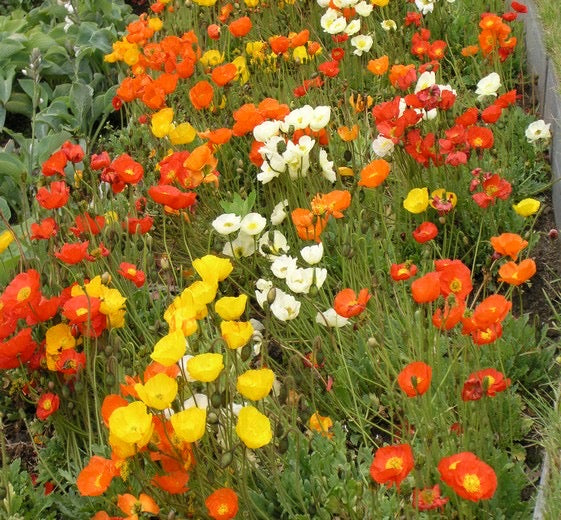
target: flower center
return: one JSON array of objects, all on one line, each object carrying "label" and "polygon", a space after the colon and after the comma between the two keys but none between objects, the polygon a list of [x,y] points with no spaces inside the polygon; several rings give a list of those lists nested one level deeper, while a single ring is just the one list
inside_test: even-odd
[{"label": "flower center", "polygon": [[17,294],[16,298],[18,302],[22,302],[29,298],[29,297],[31,293],[31,288],[28,286],[19,290]]},{"label": "flower center", "polygon": [[392,457],[386,462],[385,467],[385,469],[395,469],[401,471],[403,467],[403,459],[400,457]]},{"label": "flower center", "polygon": [[479,477],[475,474],[465,474],[463,481],[463,485],[466,490],[470,493],[479,493],[481,489],[481,485]]}]

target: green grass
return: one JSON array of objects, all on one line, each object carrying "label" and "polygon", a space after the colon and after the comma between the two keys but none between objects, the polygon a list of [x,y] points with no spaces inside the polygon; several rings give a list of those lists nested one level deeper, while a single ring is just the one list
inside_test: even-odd
[{"label": "green grass", "polygon": [[561,3],[557,0],[535,0],[544,31],[546,49],[553,61],[558,78],[561,78],[561,46],[559,43],[561,36],[561,28],[558,22],[561,17]]}]

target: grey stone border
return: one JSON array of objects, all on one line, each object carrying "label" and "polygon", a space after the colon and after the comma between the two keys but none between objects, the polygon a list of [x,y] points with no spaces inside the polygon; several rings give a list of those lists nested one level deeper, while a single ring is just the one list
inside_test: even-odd
[{"label": "grey stone border", "polygon": [[[561,229],[561,96],[560,86],[552,59],[547,55],[544,43],[543,30],[534,0],[521,0],[528,8],[528,13],[519,15],[519,19],[525,24],[525,40],[527,56],[527,64],[528,72],[537,77],[537,96],[539,104],[539,112],[546,123],[550,123],[552,136],[550,147],[550,159],[552,171],[552,196],[556,227]],[[506,10],[510,10],[511,0],[506,0]]]},{"label": "grey stone border", "polygon": [[[527,58],[526,65],[529,73],[537,77],[537,96],[539,104],[538,109],[545,122],[551,124],[552,139],[550,146],[550,160],[552,172],[552,198],[556,227],[561,229],[561,165],[561,91],[560,86],[552,59],[547,55],[544,43],[543,29],[534,0],[519,0],[527,6],[529,12],[519,15],[525,26],[525,41]],[[533,520],[544,520],[547,513],[545,509],[546,503],[545,490],[550,472],[550,461],[548,453],[544,449],[544,458],[533,515]],[[506,0],[506,11],[510,10],[511,0]],[[559,406],[559,393],[555,407]]]}]

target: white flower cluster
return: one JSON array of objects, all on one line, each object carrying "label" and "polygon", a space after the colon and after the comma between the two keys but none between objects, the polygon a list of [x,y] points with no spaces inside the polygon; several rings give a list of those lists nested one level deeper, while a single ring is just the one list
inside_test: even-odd
[{"label": "white flower cluster", "polygon": [[[309,267],[299,267],[297,258],[284,254],[274,257],[271,264],[271,273],[279,280],[283,280],[289,290],[296,294],[308,294],[313,287],[320,289],[323,285],[327,277],[327,269],[314,266],[320,262],[323,256],[323,243],[305,247],[300,252],[301,256]],[[263,309],[265,302],[269,301],[271,311],[276,318],[282,321],[286,321],[296,318],[300,311],[301,302],[292,295],[277,287],[273,281],[260,278],[256,283],[255,295],[258,303]],[[272,303],[270,295],[274,296]]]},{"label": "white flower cluster", "polygon": [[[364,0],[333,0],[333,4],[337,9],[330,7],[330,0],[317,0],[319,7],[328,8],[320,20],[321,27],[326,33],[334,35],[344,33],[350,36],[358,33],[361,28],[361,17],[369,17],[373,10],[373,4]],[[352,19],[348,23],[341,11],[347,8],[354,8],[356,13],[360,17]]]},{"label": "white flower cluster", "polygon": [[[419,11],[424,15],[429,14],[427,13],[432,13],[434,9],[434,6],[438,0],[415,0],[415,4]],[[448,3],[455,3],[455,0],[447,0]]]},{"label": "white flower cluster", "polygon": [[225,255],[238,258],[250,256],[255,252],[257,236],[261,234],[267,223],[267,219],[258,213],[249,213],[242,218],[242,217],[233,213],[228,213],[218,216],[212,223],[213,228],[221,235],[227,236],[238,231],[238,236],[233,240],[226,243],[222,252]]},{"label": "white flower cluster", "polygon": [[[317,141],[311,137],[303,134],[296,144],[286,136],[292,132],[308,128],[316,132],[326,127],[331,117],[331,106],[320,106],[313,108],[309,104],[290,112],[283,121],[267,121],[254,127],[253,134],[256,141],[264,143],[258,151],[264,161],[257,176],[259,181],[265,184],[287,171],[291,179],[306,177],[310,168],[310,153]],[[335,182],[336,178],[333,168],[333,162],[329,161],[325,150],[319,149],[319,161],[323,176],[331,182]]]},{"label": "white flower cluster", "polygon": [[544,120],[538,120],[533,122],[526,128],[525,133],[526,138],[529,143],[534,143],[540,140],[547,140],[551,138],[550,124],[546,124]]}]

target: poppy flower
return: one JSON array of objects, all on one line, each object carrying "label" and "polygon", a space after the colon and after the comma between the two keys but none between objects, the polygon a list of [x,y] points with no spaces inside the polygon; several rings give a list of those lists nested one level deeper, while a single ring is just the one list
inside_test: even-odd
[{"label": "poppy flower", "polygon": [[65,141],[61,146],[61,150],[65,155],[69,161],[73,163],[77,163],[81,162],[84,157],[85,153],[81,146],[78,144],[74,144],[69,141]]},{"label": "poppy flower", "polygon": [[77,215],[75,218],[75,226],[71,227],[70,230],[76,237],[86,234],[98,235],[102,230],[105,225],[105,217],[101,215],[93,217],[90,216],[88,212],[83,215]]},{"label": "poppy flower", "polygon": [[196,83],[189,91],[189,98],[195,109],[199,110],[207,108],[211,105],[213,99],[214,93],[213,86],[207,81],[203,80]]},{"label": "poppy flower", "polygon": [[247,447],[254,450],[263,447],[271,442],[273,434],[271,427],[270,420],[253,406],[245,406],[240,411],[238,415],[238,421],[236,425],[236,433],[245,445]]},{"label": "poppy flower", "polygon": [[339,66],[339,62],[335,60],[331,60],[320,64],[318,67],[318,71],[328,77],[336,77],[340,71]]},{"label": "poppy flower", "polygon": [[90,158],[90,168],[95,171],[100,170],[107,167],[111,164],[111,160],[109,155],[105,150],[99,154],[93,154]]},{"label": "poppy flower", "polygon": [[420,511],[426,511],[441,508],[450,500],[446,497],[441,497],[440,489],[438,484],[437,484],[431,488],[426,488],[422,489],[414,488],[412,496],[412,504],[414,508]]},{"label": "poppy flower", "polygon": [[512,1],[511,4],[512,9],[519,13],[526,13],[529,11],[528,10],[527,6],[516,1]]},{"label": "poppy flower", "polygon": [[59,396],[50,392],[48,392],[41,395],[39,399],[37,404],[36,415],[39,420],[44,421],[51,415],[58,410],[60,404],[60,400]]},{"label": "poppy flower", "polygon": [[492,368],[489,368],[470,374],[463,387],[462,394],[462,401],[470,401],[479,400],[484,395],[491,397],[495,396],[497,392],[501,392],[507,389],[511,385],[511,380],[507,378],[500,372]]},{"label": "poppy flower", "polygon": [[131,494],[122,494],[118,495],[117,505],[124,513],[130,516],[135,515],[135,516],[139,513],[150,513],[155,516],[159,513],[160,509],[156,502],[148,495],[141,492],[138,498],[135,497]]},{"label": "poppy flower", "polygon": [[62,315],[69,320],[71,324],[83,323],[94,318],[100,311],[101,298],[91,297],[85,294],[83,294],[78,296],[72,297],[65,302],[62,309]]},{"label": "poppy flower", "polygon": [[430,385],[432,377],[432,367],[421,361],[408,364],[399,374],[397,380],[400,387],[407,395],[409,397],[415,397],[419,395],[423,395],[428,389]]},{"label": "poppy flower", "polygon": [[490,241],[492,246],[496,253],[510,257],[514,261],[516,260],[521,250],[525,248],[529,243],[520,236],[520,235],[512,233],[504,233],[498,236],[491,237]]},{"label": "poppy flower", "polygon": [[0,342],[0,369],[7,369],[16,368],[30,360],[37,346],[31,336],[32,329],[28,327],[20,330],[16,335],[9,339]]},{"label": "poppy flower", "polygon": [[440,295],[440,273],[436,272],[430,272],[415,280],[411,285],[412,296],[416,303],[428,303],[436,300]]},{"label": "poppy flower", "polygon": [[49,188],[41,187],[37,192],[36,198],[40,206],[46,209],[57,209],[63,207],[67,202],[69,198],[70,190],[69,186],[63,181],[55,181],[50,184]]},{"label": "poppy flower", "polygon": [[449,330],[456,326],[461,320],[465,311],[465,301],[452,296],[445,299],[443,308],[439,306],[434,312],[432,318],[432,322],[434,326],[442,330]]},{"label": "poppy flower", "polygon": [[346,126],[342,126],[337,129],[337,132],[339,136],[343,141],[348,142],[354,140],[358,136],[359,132],[359,126],[356,124],[349,128]]},{"label": "poppy flower", "polygon": [[67,243],[64,244],[59,251],[55,251],[54,254],[58,259],[67,264],[72,265],[79,263],[85,259],[89,259],[88,250],[89,245],[89,241],[84,241],[71,244]]},{"label": "poppy flower", "polygon": [[118,274],[131,281],[138,287],[142,287],[145,282],[145,273],[142,271],[137,269],[135,265],[126,262],[122,262],[118,271],[117,270]]},{"label": "poppy flower", "polygon": [[117,175],[118,179],[122,182],[128,184],[136,184],[142,180],[144,174],[144,170],[141,164],[133,160],[128,154],[124,153],[113,160],[110,167]]},{"label": "poppy flower", "polygon": [[380,76],[385,74],[387,72],[389,65],[389,59],[387,55],[382,56],[382,57],[372,60],[368,62],[367,68],[372,74]]},{"label": "poppy flower", "polygon": [[153,218],[148,215],[141,218],[131,217],[127,217],[126,221],[122,224],[123,228],[127,230],[129,234],[144,234],[148,232],[152,228],[153,222]]},{"label": "poppy flower", "polygon": [[480,328],[484,329],[494,324],[502,322],[506,317],[512,306],[512,303],[507,300],[503,295],[495,294],[486,298],[476,306],[472,317],[475,324]]},{"label": "poppy flower", "polygon": [[470,452],[465,452],[453,456],[442,459],[438,465],[438,469],[441,474],[442,480],[452,488],[461,497],[474,502],[492,498],[496,490],[497,484],[497,478],[493,469]]},{"label": "poppy flower", "polygon": [[501,337],[503,329],[501,323],[497,322],[492,324],[487,327],[483,327],[475,329],[470,333],[473,343],[480,346],[492,343]]},{"label": "poppy flower", "polygon": [[412,233],[412,235],[416,242],[421,243],[425,243],[435,238],[438,234],[438,228],[434,223],[426,221],[419,225]]},{"label": "poppy flower", "polygon": [[471,272],[469,268],[459,260],[453,260],[445,263],[439,261],[436,265],[436,269],[440,274],[440,282],[441,294],[447,298],[451,293],[458,299],[464,300],[473,288],[471,280]]},{"label": "poppy flower", "polygon": [[214,68],[211,74],[211,78],[214,83],[219,86],[224,86],[228,83],[235,79],[238,72],[237,68],[232,62],[227,64],[218,66]]},{"label": "poppy flower", "polygon": [[409,279],[417,273],[417,265],[408,262],[397,264],[393,263],[390,268],[390,274],[391,278],[395,281],[400,281]]},{"label": "poppy flower", "polygon": [[248,34],[252,27],[252,23],[249,17],[245,16],[233,21],[229,24],[228,28],[233,37],[242,37]]},{"label": "poppy flower", "polygon": [[213,40],[219,40],[220,38],[220,26],[216,24],[212,24],[207,27],[207,33],[209,37]]},{"label": "poppy flower", "polygon": [[327,216],[331,215],[335,218],[341,218],[344,216],[342,212],[348,208],[351,202],[351,195],[349,191],[345,190],[335,190],[325,194],[317,194],[311,202],[312,211],[316,215],[320,216],[324,215]]},{"label": "poppy flower", "polygon": [[390,486],[394,484],[399,488],[400,484],[407,476],[414,467],[414,460],[412,450],[410,444],[400,444],[379,448],[376,452],[370,468],[370,474],[373,480],[378,483]]},{"label": "poppy flower", "polygon": [[5,308],[9,310],[11,314],[18,318],[22,317],[41,300],[40,279],[40,275],[35,269],[29,269],[28,271],[18,274],[8,285],[1,296],[0,302],[4,304]]},{"label": "poppy flower", "polygon": [[235,517],[238,511],[238,498],[236,493],[230,488],[220,488],[207,497],[205,501],[209,516],[215,520],[229,520]]},{"label": "poppy flower", "polygon": [[173,186],[169,185],[156,185],[158,186],[153,186],[148,189],[148,193],[153,200],[159,204],[162,204],[176,210],[183,209],[192,206],[195,202],[197,196],[195,192],[184,192]]},{"label": "poppy flower", "polygon": [[467,140],[471,147],[477,149],[488,149],[492,147],[494,143],[494,139],[492,131],[488,128],[475,126],[470,126],[467,131]]},{"label": "poppy flower", "polygon": [[64,170],[69,160],[63,150],[59,150],[52,154],[42,165],[42,170],[43,175],[48,176],[52,176],[58,174],[64,176],[65,172]]},{"label": "poppy flower", "polygon": [[358,183],[359,186],[363,186],[369,188],[373,188],[381,185],[387,177],[390,171],[390,163],[389,163],[383,159],[378,159],[372,161],[361,170],[360,175],[360,180]]},{"label": "poppy flower", "polygon": [[86,354],[83,352],[77,352],[75,349],[71,348],[70,349],[66,349],[59,354],[58,358],[55,362],[55,371],[59,372],[66,375],[74,375],[85,367],[86,361]]},{"label": "poppy flower", "polygon": [[80,495],[85,496],[100,496],[107,490],[113,478],[119,474],[119,471],[112,460],[95,455],[91,457],[87,465],[82,469],[77,478],[76,483]]},{"label": "poppy flower", "polygon": [[115,394],[110,394],[105,396],[101,408],[101,413],[103,421],[107,428],[109,424],[109,419],[112,413],[118,408],[128,405],[128,401],[119,395]]},{"label": "poppy flower", "polygon": [[331,418],[327,416],[321,416],[317,411],[310,417],[308,425],[311,430],[319,433],[323,436],[331,439],[334,434],[328,431],[333,426],[333,422]]},{"label": "poppy flower", "polygon": [[187,492],[189,488],[187,486],[190,476],[187,471],[177,470],[161,475],[155,475],[150,482],[154,485],[170,494],[183,494]]},{"label": "poppy flower", "polygon": [[536,265],[533,259],[526,259],[518,264],[514,262],[508,262],[503,264],[499,270],[499,282],[505,282],[511,285],[518,286],[530,279],[536,272]]},{"label": "poppy flower", "polygon": [[358,315],[364,311],[371,296],[367,288],[360,289],[358,297],[353,289],[347,288],[337,293],[334,299],[333,307],[338,315],[347,318],[353,317]]},{"label": "poppy flower", "polygon": [[31,240],[47,240],[57,235],[58,226],[55,221],[53,217],[49,217],[44,219],[38,223],[32,223],[30,228],[31,234]]}]

